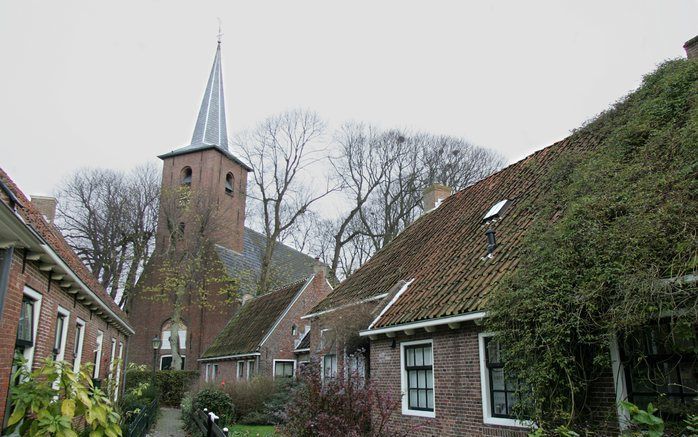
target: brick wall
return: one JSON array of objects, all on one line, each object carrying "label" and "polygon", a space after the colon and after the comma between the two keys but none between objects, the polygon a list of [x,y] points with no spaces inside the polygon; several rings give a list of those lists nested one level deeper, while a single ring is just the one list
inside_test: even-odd
[{"label": "brick wall", "polygon": [[[273,377],[273,360],[297,360],[294,351],[296,341],[300,340],[305,330],[305,325],[310,326],[310,321],[301,319],[314,306],[332,290],[325,279],[324,271],[316,275],[297,299],[266,341],[262,345],[259,351],[261,355],[257,359],[257,368],[256,373],[269,378]],[[236,360],[216,361],[219,366],[219,375],[227,381],[234,381],[236,377]],[[199,368],[201,382],[205,376],[205,362]],[[293,337],[292,328],[295,324],[298,333]],[[247,367],[245,367],[245,379],[247,376]],[[250,359],[245,357],[244,361]]]},{"label": "brick wall", "polygon": [[[163,164],[162,189],[166,190],[179,187],[181,182],[181,172],[186,167],[190,167],[192,171],[191,190],[201,190],[211,193],[216,201],[225,220],[217,226],[219,231],[216,237],[216,243],[240,253],[243,251],[247,177],[247,171],[239,165],[215,149],[210,149],[201,152],[179,155],[164,159]],[[234,190],[232,195],[226,194],[225,189],[226,174],[232,173],[234,177]],[[158,224],[158,228],[156,244],[162,244],[162,236],[166,235],[164,222],[160,220]]]},{"label": "brick wall", "polygon": [[[471,323],[453,331],[447,327],[439,328],[434,334],[424,332],[410,336],[398,333],[393,347],[393,340],[384,336],[371,342],[371,381],[381,393],[387,394],[393,399],[399,399],[401,395],[400,342],[428,339],[433,340],[435,418],[426,418],[403,415],[400,407],[390,415],[389,428],[409,435],[434,436],[497,436],[516,437],[524,436],[528,433],[520,428],[486,425],[483,421],[478,333],[481,328]],[[593,398],[590,403],[598,414],[593,415],[599,422],[598,429],[608,435],[617,435],[615,412],[615,400],[612,377],[609,373],[608,378],[602,378],[596,382],[591,392]]]},{"label": "brick wall", "polygon": [[[39,366],[44,358],[52,356],[58,310],[58,305],[70,312],[67,322],[68,326],[64,359],[72,364],[76,326],[76,319],[80,317],[85,323],[85,330],[81,363],[93,363],[96,342],[97,330],[105,332],[102,347],[101,368],[99,378],[106,378],[109,372],[109,366],[111,359],[111,339],[115,337],[117,344],[115,355],[119,354],[119,342],[124,343],[123,362],[126,362],[127,344],[127,337],[90,310],[60,287],[54,280],[48,290],[48,274],[39,270],[35,262],[27,261],[23,272],[23,250],[15,250],[13,255],[4,307],[0,320],[0,393],[0,422],[4,421],[13,357],[21,304],[25,286],[42,295],[38,327],[35,334],[33,367]],[[122,368],[121,377],[122,384],[124,372]]]}]

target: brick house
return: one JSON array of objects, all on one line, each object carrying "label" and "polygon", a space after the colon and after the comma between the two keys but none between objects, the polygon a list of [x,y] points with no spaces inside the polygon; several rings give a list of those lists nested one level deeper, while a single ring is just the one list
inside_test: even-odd
[{"label": "brick house", "polygon": [[[5,426],[10,410],[8,396],[12,378],[14,353],[22,354],[32,368],[38,367],[43,359],[49,357],[71,363],[76,370],[84,363],[94,363],[93,378],[99,381],[115,377],[119,388],[123,385],[123,367],[128,355],[129,339],[134,332],[126,316],[85,267],[53,224],[56,202],[53,198],[34,196],[29,200],[4,171],[0,169],[0,334],[2,338],[0,352],[0,422]],[[120,361],[118,368],[113,364]]]},{"label": "brick house", "polygon": [[287,285],[263,295],[249,299],[213,341],[199,360],[200,366],[200,379],[205,382],[236,381],[247,380],[257,375],[273,378],[294,377],[299,366],[309,359],[308,347],[310,324],[300,318],[316,305],[332,290],[326,279],[323,265],[318,267],[315,273],[306,279]]},{"label": "brick house", "polygon": [[[261,268],[262,254],[267,243],[265,236],[245,226],[247,175],[252,169],[229,151],[222,79],[221,50],[219,42],[190,145],[159,155],[163,162],[162,190],[172,190],[183,185],[211,197],[218,209],[217,213],[223,218],[217,227],[208,258],[213,270],[226,273],[240,282],[239,295],[248,297],[256,294],[256,284]],[[161,213],[158,224],[155,252],[140,278],[126,308],[136,331],[132,341],[131,361],[150,365],[153,361],[152,337],[157,336],[163,340],[157,355],[157,366],[163,370],[171,367],[170,322],[172,303],[153,300],[146,289],[160,281],[158,254],[162,252],[168,235],[166,221]],[[240,307],[240,302],[232,303],[228,297],[219,293],[220,284],[208,283],[205,305],[198,296],[189,296],[182,315],[183,326],[179,326],[179,345],[185,370],[199,370],[197,360]],[[273,287],[307,278],[313,271],[315,259],[277,242],[271,266],[271,280]],[[186,223],[180,223],[181,228],[187,233]]]}]

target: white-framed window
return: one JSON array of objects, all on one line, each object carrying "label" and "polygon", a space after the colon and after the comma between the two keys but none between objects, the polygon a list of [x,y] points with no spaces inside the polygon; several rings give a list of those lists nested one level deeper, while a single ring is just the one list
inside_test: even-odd
[{"label": "white-framed window", "polygon": [[287,378],[294,378],[295,372],[296,360],[281,360],[273,359],[274,371],[274,379]]},{"label": "white-framed window", "polygon": [[435,400],[433,346],[432,340],[420,340],[400,343],[401,361],[402,414],[426,417],[435,417]]},{"label": "white-framed window", "polygon": [[250,380],[251,380],[254,375],[255,360],[248,360],[247,363],[247,379]]},{"label": "white-framed window", "polygon": [[70,315],[69,311],[59,306],[57,310],[56,322],[54,335],[53,354],[54,360],[59,361],[64,361],[65,357],[65,353]]},{"label": "white-framed window", "polygon": [[97,334],[95,347],[94,354],[94,364],[93,379],[99,379],[101,367],[101,362],[103,342],[104,333],[100,330],[98,330]]},{"label": "white-framed window", "polygon": [[[164,355],[160,356],[160,370],[173,370],[172,367],[172,355]],[[185,355],[180,355],[181,361],[181,368],[177,370],[184,370],[186,357]]]},{"label": "white-framed window", "polygon": [[83,349],[84,343],[85,327],[85,323],[86,322],[77,317],[75,327],[75,333],[73,355],[73,371],[77,373],[80,369]]},{"label": "white-framed window", "polygon": [[26,361],[27,370],[31,370],[33,363],[36,344],[36,335],[41,311],[42,295],[29,287],[25,287],[23,291],[23,296],[17,333],[15,350],[23,356]]},{"label": "white-framed window", "polygon": [[[167,321],[164,325],[162,329],[162,336],[161,334],[162,341],[161,346],[161,350],[170,350],[171,346],[170,342],[172,321]],[[179,350],[183,350],[186,349],[187,326],[180,322],[177,332],[179,337]]]},{"label": "white-framed window", "polygon": [[116,356],[116,340],[113,336],[111,340],[110,359],[110,363],[108,373],[109,371],[108,378],[111,380],[113,376],[115,362]]},{"label": "white-framed window", "polygon": [[238,380],[243,380],[244,378],[245,365],[245,361],[237,361],[236,366],[237,364],[237,371],[236,375]]},{"label": "white-framed window", "polygon": [[119,342],[119,346],[118,359],[116,373],[115,396],[115,401],[117,401],[120,390],[121,374],[121,369],[123,365],[123,350],[124,346],[123,342]]},{"label": "white-framed window", "polygon": [[323,381],[336,378],[337,374],[337,354],[327,354],[323,356],[321,366],[322,377]]},{"label": "white-framed window", "polygon": [[483,420],[485,424],[522,427],[527,427],[527,424],[513,417],[513,407],[516,402],[515,394],[517,387],[516,380],[507,376],[504,371],[504,364],[501,358],[501,347],[492,333],[479,333],[479,357],[480,361]]},{"label": "white-framed window", "polygon": [[206,364],[205,378],[205,382],[215,382],[217,378],[218,374],[218,364],[212,364],[208,363],[210,364]]},{"label": "white-framed window", "polygon": [[346,357],[346,371],[348,375],[353,378],[357,378],[361,380],[365,379],[366,373],[366,367],[365,358],[362,353],[356,352],[358,353],[351,354]]}]

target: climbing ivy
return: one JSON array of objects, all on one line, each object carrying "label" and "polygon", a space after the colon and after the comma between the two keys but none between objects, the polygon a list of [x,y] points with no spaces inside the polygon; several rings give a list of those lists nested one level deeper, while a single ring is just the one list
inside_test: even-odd
[{"label": "climbing ivy", "polygon": [[496,287],[488,303],[488,329],[498,333],[507,369],[521,381],[516,413],[551,429],[559,425],[576,426],[589,422],[589,397],[600,378],[610,376],[609,342],[613,333],[632,336],[646,326],[666,322],[674,336],[693,336],[698,318],[696,283],[686,279],[698,269],[698,61],[672,60],[645,77],[640,88],[573,134],[592,137],[598,146],[583,154],[570,152],[549,175],[553,188],[544,195],[524,206],[535,210],[539,220],[524,242],[519,268]]}]

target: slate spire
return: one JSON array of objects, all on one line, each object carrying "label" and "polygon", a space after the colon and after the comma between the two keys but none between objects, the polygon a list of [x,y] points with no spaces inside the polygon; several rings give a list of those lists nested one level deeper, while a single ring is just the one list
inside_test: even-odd
[{"label": "slate spire", "polygon": [[207,146],[215,146],[228,152],[228,145],[224,97],[221,58],[221,44],[219,39],[213,64],[201,105],[190,146],[196,147]]}]

